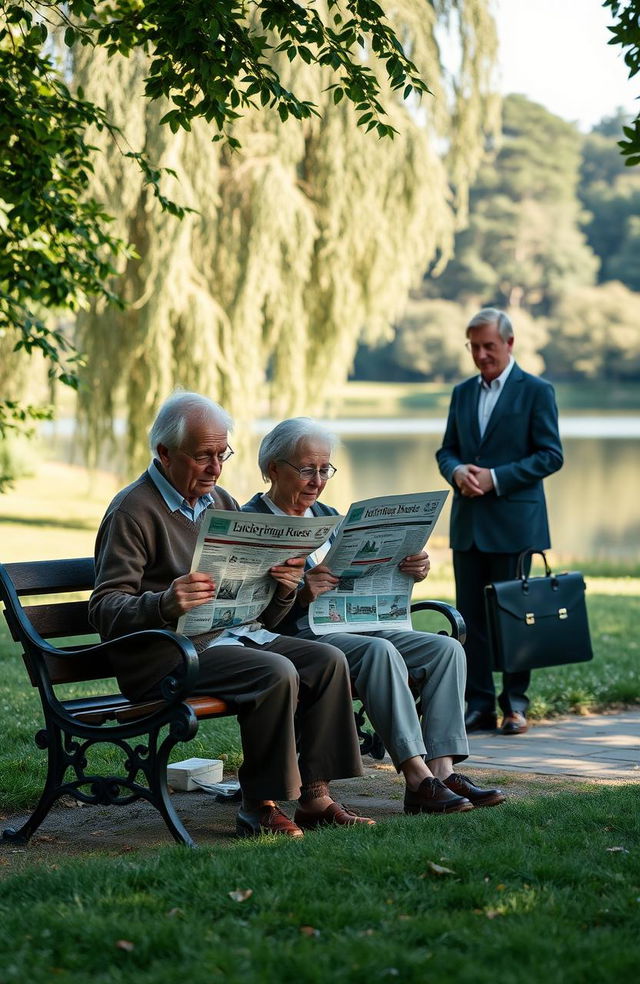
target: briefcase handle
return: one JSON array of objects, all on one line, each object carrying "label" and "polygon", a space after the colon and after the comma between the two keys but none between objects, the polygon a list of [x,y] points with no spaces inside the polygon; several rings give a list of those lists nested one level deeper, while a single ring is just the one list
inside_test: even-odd
[{"label": "briefcase handle", "polygon": [[525,573],[525,565],[528,558],[537,554],[542,557],[545,568],[545,576],[552,577],[552,572],[547,560],[545,551],[528,548],[520,553],[517,563],[516,578],[522,580],[524,584],[528,581],[528,577]]}]

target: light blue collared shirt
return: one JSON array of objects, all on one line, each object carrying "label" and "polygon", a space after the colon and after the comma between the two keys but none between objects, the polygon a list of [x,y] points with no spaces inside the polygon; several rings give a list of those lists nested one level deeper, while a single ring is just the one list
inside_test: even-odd
[{"label": "light blue collared shirt", "polygon": [[179,512],[194,523],[206,509],[214,503],[213,495],[206,493],[197,500],[192,508],[188,502],[163,475],[155,460],[148,466],[148,473],[171,512]]},{"label": "light blue collared shirt", "polygon": [[[214,504],[214,498],[210,493],[206,493],[197,500],[192,508],[187,501],[164,476],[154,459],[148,468],[148,474],[171,512],[179,512],[194,523],[208,507]],[[263,645],[271,642],[277,638],[277,634],[265,629],[258,623],[254,622],[225,630],[209,643],[209,647],[219,645],[243,645],[239,636],[247,638],[258,644]]]},{"label": "light blue collared shirt", "polygon": [[501,374],[490,382],[485,381],[481,375],[478,378],[480,389],[478,408],[478,421],[481,437],[483,436],[487,426],[490,417],[502,391],[505,383],[512,370],[514,363],[514,358],[510,356],[508,365]]},{"label": "light blue collared shirt", "polygon": [[[508,365],[501,374],[490,382],[483,379],[481,374],[479,378],[480,392],[478,406],[478,422],[481,438],[484,434],[490,417],[502,392],[505,383],[512,370],[514,363],[514,357],[510,356]],[[494,469],[490,469],[491,476],[496,494],[501,495]]]}]

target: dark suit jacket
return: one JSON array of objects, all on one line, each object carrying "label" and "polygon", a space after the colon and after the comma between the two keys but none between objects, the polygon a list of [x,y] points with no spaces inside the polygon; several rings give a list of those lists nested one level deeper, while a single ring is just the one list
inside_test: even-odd
[{"label": "dark suit jacket", "polygon": [[[450,527],[451,547],[455,550],[469,550],[473,545],[482,552],[517,553],[528,547],[543,550],[550,546],[547,512],[542,480],[563,466],[563,456],[558,427],[558,414],[553,387],[547,382],[525,372],[515,363],[481,438],[478,423],[479,382],[477,375],[454,387],[443,444],[436,455],[441,474],[454,488]],[[469,463],[494,469],[500,493],[491,492],[475,498],[463,497],[451,479],[456,465]]]}]

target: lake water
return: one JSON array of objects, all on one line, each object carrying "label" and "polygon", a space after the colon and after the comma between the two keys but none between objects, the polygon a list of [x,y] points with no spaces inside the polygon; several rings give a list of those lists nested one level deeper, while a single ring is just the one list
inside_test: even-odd
[{"label": "lake water", "polygon": [[[634,416],[561,417],[561,429],[565,458],[563,469],[545,481],[553,547],[558,556],[583,560],[599,558],[617,562],[638,563],[640,550],[640,417]],[[445,427],[444,419],[410,419],[326,421],[326,425],[340,435],[341,445],[333,458],[338,470],[324,495],[324,500],[342,510],[355,500],[391,493],[404,493],[445,488],[434,458]],[[448,537],[450,495],[433,534],[439,539]],[[268,429],[270,422],[264,421],[259,428],[261,434]]]},{"label": "lake water", "polygon": [[[640,553],[640,415],[560,416],[560,425],[565,455],[564,467],[545,481],[553,547],[559,558],[581,560],[599,559],[637,565]],[[324,495],[325,501],[344,512],[352,501],[386,494],[436,490],[445,487],[434,460],[445,426],[444,418],[408,418],[327,420],[325,425],[338,434],[342,442],[333,459],[338,471]],[[73,460],[73,422],[69,420],[42,427],[55,458]],[[239,456],[226,469],[224,477],[231,492],[245,499],[263,485],[250,474],[242,483]],[[436,527],[433,539],[442,545],[448,543],[450,495]],[[256,423],[255,449],[261,437],[277,421],[261,420]],[[115,464],[102,461],[103,468]],[[248,460],[255,461],[255,450]]]}]

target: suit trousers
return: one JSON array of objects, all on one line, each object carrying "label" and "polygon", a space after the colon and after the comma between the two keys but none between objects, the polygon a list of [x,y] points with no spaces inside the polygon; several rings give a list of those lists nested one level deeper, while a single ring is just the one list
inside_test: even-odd
[{"label": "suit trousers", "polygon": [[[464,706],[465,666],[464,651],[459,642],[447,636],[415,631],[383,630],[364,634],[333,632],[319,637],[342,650],[346,656],[356,691],[375,730],[382,740],[396,768],[408,759],[419,755],[431,759],[449,755],[459,762],[468,756],[468,745],[464,723]],[[408,682],[409,676],[417,684],[421,708],[421,721]],[[310,629],[303,629],[296,637],[314,638]]]},{"label": "suit trousers", "polygon": [[[484,602],[484,586],[493,582],[511,580],[516,577],[518,553],[488,553],[473,548],[463,551],[453,551],[453,560],[456,588],[456,605],[464,618],[467,629],[465,648],[467,663],[467,678],[466,695],[468,711],[478,711],[491,714],[495,712],[496,698],[492,665],[492,658],[488,636]],[[498,703],[504,715],[515,711],[526,713],[529,702],[526,692],[530,682],[530,672],[502,673],[502,690],[498,697]]]},{"label": "suit trousers", "polygon": [[217,696],[229,702],[236,710],[241,734],[243,761],[238,776],[244,795],[253,799],[297,799],[302,785],[317,780],[329,781],[363,774],[353,713],[348,665],[341,651],[323,642],[309,642],[279,635],[274,641],[260,646],[247,639],[243,645],[213,646],[200,653],[200,677],[194,693]]}]

